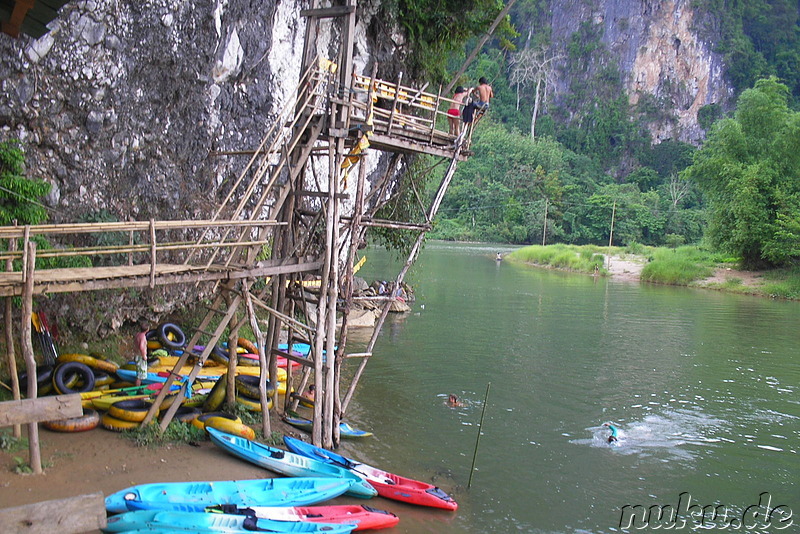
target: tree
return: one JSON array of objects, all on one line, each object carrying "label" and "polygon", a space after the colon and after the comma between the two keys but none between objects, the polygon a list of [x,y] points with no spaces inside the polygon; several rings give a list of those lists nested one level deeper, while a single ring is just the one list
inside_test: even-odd
[{"label": "tree", "polygon": [[18,140],[11,140],[0,142],[0,225],[11,225],[15,221],[19,224],[37,224],[47,219],[47,212],[39,200],[49,192],[51,187],[48,183],[41,180],[26,178],[25,173],[24,154]]},{"label": "tree", "polygon": [[547,47],[542,46],[535,49],[526,48],[514,56],[512,60],[511,71],[509,82],[517,87],[517,110],[519,110],[520,98],[520,89],[533,86],[533,108],[530,129],[531,139],[535,139],[535,128],[540,109],[546,101],[548,87],[554,84],[554,65],[562,57],[549,53]]},{"label": "tree", "polygon": [[774,77],[758,80],[754,88],[744,91],[738,101],[735,116],[716,123],[705,144],[695,155],[693,164],[682,175],[695,182],[706,196],[709,204],[709,226],[706,234],[712,245],[727,253],[738,254],[745,266],[784,265],[800,259],[798,237],[792,233],[793,221],[800,220],[800,114],[788,108],[789,89]]}]

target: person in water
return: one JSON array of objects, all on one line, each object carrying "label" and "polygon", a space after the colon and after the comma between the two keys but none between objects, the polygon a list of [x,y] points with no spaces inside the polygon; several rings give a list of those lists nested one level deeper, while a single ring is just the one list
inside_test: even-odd
[{"label": "person in water", "polygon": [[613,424],[607,422],[602,424],[604,427],[608,427],[612,433],[608,436],[607,441],[609,443],[613,443],[618,441],[618,436],[617,438],[618,430]]},{"label": "person in water", "polygon": [[463,406],[463,404],[458,398],[455,394],[450,394],[448,398],[448,406],[453,407],[459,407]]}]

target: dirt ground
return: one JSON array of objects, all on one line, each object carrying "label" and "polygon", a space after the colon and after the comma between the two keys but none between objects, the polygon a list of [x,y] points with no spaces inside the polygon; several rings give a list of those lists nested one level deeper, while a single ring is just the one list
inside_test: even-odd
[{"label": "dirt ground", "polygon": [[[647,262],[646,258],[641,256],[626,255],[624,256],[614,256],[606,259],[606,269],[614,280],[638,282],[643,268]],[[764,284],[763,271],[745,271],[726,268],[717,268],[712,276],[697,282],[692,286],[701,287],[713,287],[733,279],[739,279],[743,287],[757,288]]]},{"label": "dirt ground", "polygon": [[[130,440],[117,433],[100,428],[80,433],[64,433],[52,432],[39,425],[39,432],[44,473],[40,475],[20,474],[14,472],[19,460],[28,463],[29,455],[27,448],[11,453],[0,451],[0,509],[100,492],[106,496],[133,485],[157,482],[253,479],[270,478],[277,475],[227,454],[209,441],[200,442],[195,445],[182,444],[156,448],[138,447]],[[301,433],[274,417],[272,430],[300,437]],[[331,502],[335,504],[363,504],[361,499],[340,497]],[[393,507],[382,502],[379,507],[389,510]],[[27,429],[23,426],[23,436],[27,438]],[[0,532],[9,532],[0,525]]]}]

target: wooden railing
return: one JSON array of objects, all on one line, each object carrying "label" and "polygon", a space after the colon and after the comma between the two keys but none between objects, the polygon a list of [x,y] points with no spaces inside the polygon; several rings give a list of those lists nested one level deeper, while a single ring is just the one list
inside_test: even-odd
[{"label": "wooden railing", "polygon": [[[147,257],[146,263],[156,266],[159,253],[182,251],[197,249],[222,249],[245,245],[258,246],[268,244],[270,240],[242,240],[236,233],[237,240],[219,239],[219,231],[231,228],[239,228],[243,231],[285,224],[272,220],[251,221],[209,220],[183,221],[152,221],[113,222],[0,227],[0,239],[7,240],[7,246],[0,253],[0,260],[18,261],[22,259],[28,242],[36,236],[45,237],[91,235],[94,240],[102,241],[101,237],[116,234],[118,238],[127,233],[128,244],[109,245],[68,246],[64,243],[54,243],[55,248],[37,250],[37,258],[55,258],[84,257],[91,260],[98,256],[121,255],[127,258],[116,263],[132,265],[143,263],[135,260],[140,257]],[[204,240],[169,240],[168,232],[190,233],[200,229],[204,230]],[[22,240],[21,248],[11,242]]]}]

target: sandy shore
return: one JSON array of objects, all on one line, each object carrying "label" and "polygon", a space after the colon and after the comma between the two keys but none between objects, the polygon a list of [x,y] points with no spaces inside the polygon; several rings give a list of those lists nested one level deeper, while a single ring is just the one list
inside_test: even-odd
[{"label": "sandy shore", "polygon": [[[612,256],[606,259],[606,269],[612,278],[618,280],[636,282],[640,281],[642,270],[648,261],[645,256],[625,255],[623,256]],[[745,271],[726,268],[717,268],[711,277],[693,283],[692,287],[713,287],[733,279],[738,279],[743,287],[757,288],[764,284],[764,273],[760,271]]]}]

